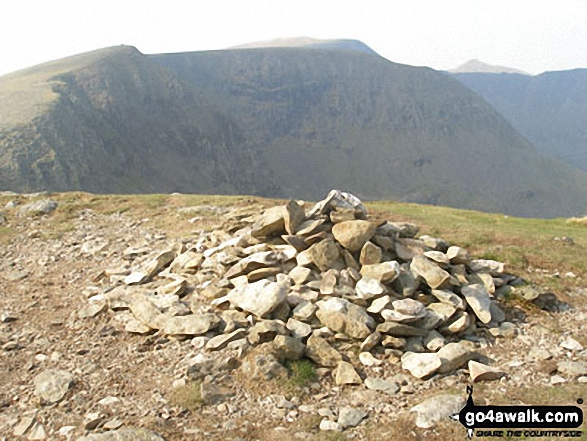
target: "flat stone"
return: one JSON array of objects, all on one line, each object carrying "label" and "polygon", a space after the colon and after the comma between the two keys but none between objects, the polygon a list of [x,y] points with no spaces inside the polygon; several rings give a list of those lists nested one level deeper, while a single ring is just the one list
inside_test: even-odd
[{"label": "flat stone", "polygon": [[367,309],[367,312],[375,314],[377,314],[381,313],[384,309],[388,309],[391,305],[391,298],[389,295],[385,295],[385,296],[374,299],[371,304]]},{"label": "flat stone", "polygon": [[287,329],[291,332],[293,337],[302,339],[310,335],[312,331],[312,329],[310,325],[302,322],[293,318],[289,318],[286,325]]},{"label": "flat stone", "polygon": [[387,291],[386,287],[382,283],[375,279],[367,276],[363,276],[357,283],[355,287],[355,291],[358,297],[368,300],[384,295]]},{"label": "flat stone", "polygon": [[456,246],[450,246],[447,251],[446,254],[449,259],[451,264],[456,265],[462,264],[467,265],[471,262],[471,258],[467,250],[463,248]]},{"label": "flat stone", "polygon": [[575,377],[587,376],[587,362],[575,361],[563,361],[558,364],[557,369],[559,372],[570,376]]},{"label": "flat stone", "polygon": [[416,255],[411,261],[410,268],[416,276],[418,276],[425,280],[428,285],[433,289],[435,289],[443,285],[450,277],[449,273],[441,269],[436,263],[421,255]]},{"label": "flat stone", "polygon": [[285,205],[284,222],[285,229],[288,234],[292,235],[296,234],[297,229],[302,222],[304,221],[305,217],[305,212],[303,208],[297,202],[293,200],[289,200],[286,206]]},{"label": "flat stone", "polygon": [[226,295],[233,307],[237,307],[245,311],[255,314],[257,317],[262,318],[266,316],[285,300],[287,291],[285,285],[267,280],[261,280],[256,282],[235,288]]},{"label": "flat stone", "polygon": [[358,384],[363,384],[361,379],[351,364],[344,361],[339,362],[335,372],[335,381],[337,385]]},{"label": "flat stone", "polygon": [[228,334],[224,334],[214,337],[207,342],[205,348],[210,351],[214,351],[223,349],[227,347],[229,343],[243,338],[247,335],[247,331],[244,329],[238,329]]},{"label": "flat stone", "polygon": [[362,220],[354,220],[339,223],[334,225],[332,229],[332,233],[334,237],[343,247],[352,252],[359,251],[370,238],[375,234],[376,226],[370,222]]},{"label": "flat stone", "polygon": [[465,406],[466,402],[465,398],[457,395],[443,394],[428,399],[410,409],[410,412],[417,412],[416,424],[418,428],[428,429],[432,428],[438,423],[444,421],[448,421],[450,416],[459,412]]},{"label": "flat stone", "polygon": [[220,319],[214,314],[190,314],[192,315],[168,317],[164,322],[162,329],[163,333],[170,335],[190,335],[194,336],[199,335],[203,335],[220,324]]},{"label": "flat stone", "polygon": [[361,352],[359,355],[359,361],[365,366],[371,367],[373,366],[377,366],[381,365],[384,361],[376,359],[370,352]]},{"label": "flat stone", "polygon": [[440,368],[442,364],[440,357],[435,353],[419,353],[407,352],[401,357],[402,369],[407,370],[414,376],[417,378],[422,379],[429,377],[435,373]]},{"label": "flat stone", "polygon": [[327,431],[342,432],[343,429],[339,423],[332,421],[326,418],[325,418],[320,422],[319,429],[323,431]]},{"label": "flat stone", "polygon": [[44,425],[38,422],[35,422],[29,433],[27,439],[33,441],[43,440],[47,439],[47,435],[45,430]]},{"label": "flat stone", "polygon": [[472,360],[468,362],[468,367],[471,378],[473,382],[490,381],[497,380],[508,374],[503,371]]},{"label": "flat stone", "polygon": [[504,271],[504,263],[499,262],[492,260],[476,259],[478,260],[471,260],[468,265],[470,270],[475,273],[488,273],[494,276],[500,276]]},{"label": "flat stone", "polygon": [[289,277],[293,280],[295,284],[300,285],[305,283],[310,280],[312,273],[312,269],[302,266],[296,266],[288,273]]},{"label": "flat stone", "polygon": [[310,336],[307,342],[306,351],[307,356],[319,365],[327,367],[336,367],[341,360],[342,362],[342,357],[340,353],[333,348],[325,339],[314,336]]},{"label": "flat stone", "polygon": [[18,424],[14,427],[13,431],[13,435],[18,436],[22,436],[32,427],[36,420],[35,419],[37,414],[37,410],[28,411],[23,413]]},{"label": "flat stone", "polygon": [[390,283],[398,277],[400,273],[400,265],[395,261],[387,261],[382,263],[372,264],[364,264],[361,268],[360,272],[363,276],[375,279],[382,283]]},{"label": "flat stone", "polygon": [[448,266],[450,264],[450,260],[445,253],[438,251],[427,251],[423,253],[423,255],[431,260],[444,267]]},{"label": "flat stone", "polygon": [[284,219],[286,211],[286,207],[281,206],[273,207],[266,210],[257,220],[251,229],[250,235],[256,238],[266,237],[272,235],[285,233],[285,223]]},{"label": "flat stone", "polygon": [[369,351],[374,348],[377,344],[379,344],[382,338],[382,334],[378,332],[375,332],[366,337],[364,341],[362,342],[360,347],[361,351]]},{"label": "flat stone", "polygon": [[368,413],[360,409],[355,408],[346,406],[339,409],[339,413],[338,422],[342,428],[344,430],[350,427],[355,427],[359,425],[361,421],[368,417]]},{"label": "flat stone", "polygon": [[585,348],[580,343],[571,337],[567,337],[560,343],[560,347],[571,351],[581,351]]},{"label": "flat stone", "polygon": [[42,403],[51,404],[61,401],[73,383],[74,379],[73,375],[64,370],[58,369],[49,369],[42,372],[34,378],[35,393],[40,399]]},{"label": "flat stone", "polygon": [[466,301],[472,309],[475,314],[483,323],[487,324],[492,321],[491,310],[491,299],[485,287],[481,283],[462,287],[461,292]]},{"label": "flat stone", "polygon": [[379,332],[383,334],[387,334],[398,337],[420,336],[424,336],[429,332],[426,330],[420,329],[416,327],[399,323],[393,322],[385,322],[378,325],[376,329]]},{"label": "flat stone", "polygon": [[400,389],[399,385],[396,382],[389,380],[379,378],[369,377],[365,381],[365,385],[368,389],[383,392],[389,395],[394,395],[398,393]]},{"label": "flat stone", "polygon": [[22,217],[31,215],[35,216],[49,214],[56,210],[59,204],[56,201],[48,199],[44,199],[24,204],[18,211],[18,216]]},{"label": "flat stone", "polygon": [[456,308],[461,310],[465,310],[465,305],[463,299],[458,296],[452,292],[444,290],[431,290],[431,294],[435,297],[441,302],[452,306]]},{"label": "flat stone", "polygon": [[438,373],[444,373],[451,372],[459,368],[469,362],[469,361],[479,357],[479,354],[469,349],[461,343],[456,343],[452,342],[445,345],[436,353],[440,359],[441,365],[438,369]]}]

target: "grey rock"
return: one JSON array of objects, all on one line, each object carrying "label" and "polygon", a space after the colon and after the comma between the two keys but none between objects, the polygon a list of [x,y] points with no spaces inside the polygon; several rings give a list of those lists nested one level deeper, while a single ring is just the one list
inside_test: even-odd
[{"label": "grey rock", "polygon": [[286,206],[285,205],[284,222],[285,229],[289,235],[293,235],[295,234],[299,225],[303,222],[305,218],[305,214],[304,210],[297,202],[293,200],[289,200]]},{"label": "grey rock", "polygon": [[310,335],[312,331],[311,326],[307,324],[293,318],[289,318],[286,325],[287,329],[291,332],[293,337],[302,339]]},{"label": "grey rock", "polygon": [[220,319],[214,314],[190,314],[192,315],[168,317],[164,320],[162,330],[164,334],[173,335],[190,335],[194,336],[199,335],[203,335],[220,324]]},{"label": "grey rock", "polygon": [[587,376],[587,362],[575,361],[563,361],[558,364],[557,369],[559,372],[570,376],[575,377]]},{"label": "grey rock", "polygon": [[233,306],[254,314],[261,319],[266,316],[285,300],[286,296],[286,289],[285,285],[264,280],[259,281],[235,288],[226,296]]},{"label": "grey rock", "polygon": [[304,355],[306,347],[300,339],[283,335],[277,335],[271,344],[273,349],[273,352],[279,361],[292,360],[298,360]]},{"label": "grey rock", "polygon": [[366,300],[370,300],[384,295],[387,291],[386,287],[382,283],[375,279],[368,276],[363,276],[357,283],[355,287],[355,291],[358,297]]},{"label": "grey rock", "polygon": [[501,275],[504,271],[504,265],[503,263],[492,260],[476,259],[478,260],[471,260],[468,265],[470,270],[475,273],[487,273],[493,276],[497,276]]},{"label": "grey rock", "polygon": [[224,334],[216,336],[209,340],[205,346],[207,350],[212,351],[220,350],[226,348],[228,344],[234,341],[245,337],[247,333],[245,329],[238,329],[228,334]]},{"label": "grey rock", "polygon": [[274,340],[277,335],[287,335],[286,325],[280,320],[263,320],[258,322],[249,329],[248,341],[253,345],[265,343]]},{"label": "grey rock", "polygon": [[363,246],[361,250],[360,255],[359,262],[360,260],[361,265],[372,265],[381,263],[382,254],[382,250],[376,245],[369,241],[367,241]]},{"label": "grey rock", "polygon": [[462,299],[457,295],[449,291],[443,290],[432,290],[431,292],[433,296],[437,298],[441,302],[452,306],[458,309],[463,310],[465,309],[465,305]]},{"label": "grey rock", "polygon": [[487,324],[492,321],[491,310],[491,299],[485,287],[480,284],[474,284],[462,288],[461,292],[466,301],[472,309],[475,314],[483,323]]},{"label": "grey rock", "polygon": [[281,234],[285,233],[285,223],[284,219],[286,210],[284,206],[278,206],[267,209],[257,220],[251,229],[251,237],[260,238],[272,235]]},{"label": "grey rock", "polygon": [[419,353],[407,352],[401,357],[402,369],[407,370],[415,377],[421,379],[430,377],[432,375],[441,367],[442,363],[440,357],[435,353]]},{"label": "grey rock", "polygon": [[341,360],[342,362],[342,357],[340,353],[333,348],[325,339],[314,336],[310,336],[307,342],[306,351],[307,356],[319,365],[327,367],[336,367]]},{"label": "grey rock", "polygon": [[389,395],[394,395],[398,393],[400,389],[399,385],[396,382],[389,380],[379,378],[369,377],[365,379],[365,385],[368,389],[383,392]]},{"label": "grey rock", "polygon": [[340,270],[344,268],[344,265],[340,257],[340,250],[334,241],[330,239],[325,239],[313,245],[307,250],[314,264],[322,271],[326,271],[332,268]]},{"label": "grey rock", "polygon": [[51,404],[61,401],[74,382],[74,376],[65,370],[57,369],[49,369],[42,372],[34,378],[35,393],[40,399],[42,403]]},{"label": "grey rock", "polygon": [[476,352],[471,350],[461,343],[452,342],[445,345],[436,353],[440,359],[441,365],[438,370],[439,373],[444,373],[451,372],[463,366],[471,360],[477,359],[481,356]]},{"label": "grey rock", "polygon": [[454,414],[459,412],[464,406],[466,402],[465,398],[457,395],[443,394],[428,399],[410,409],[410,412],[417,412],[416,425],[421,428],[428,429],[433,427],[438,423],[444,421],[449,421],[449,417]]},{"label": "grey rock", "polygon": [[433,290],[443,285],[450,277],[449,273],[441,269],[438,265],[422,255],[416,255],[413,259],[410,265],[411,271],[417,276],[422,277]]},{"label": "grey rock", "polygon": [[395,261],[387,261],[382,263],[372,264],[364,264],[361,268],[360,272],[363,276],[375,279],[382,283],[390,283],[398,277],[400,273],[400,268],[399,264]]},{"label": "grey rock", "polygon": [[376,329],[379,332],[383,334],[387,334],[398,337],[415,336],[424,336],[429,332],[426,330],[420,329],[416,327],[404,324],[393,322],[385,322],[378,325]]},{"label": "grey rock", "polygon": [[368,417],[368,413],[360,409],[345,406],[345,407],[340,408],[339,412],[338,423],[342,428],[344,430],[350,427],[355,427],[361,423],[361,421]]},{"label": "grey rock", "polygon": [[49,214],[56,210],[59,204],[56,201],[48,199],[44,199],[24,204],[18,211],[18,216],[23,217],[31,215],[42,215]]},{"label": "grey rock", "polygon": [[452,264],[456,265],[460,264],[469,265],[471,258],[467,250],[457,246],[452,246],[448,248],[446,254]]},{"label": "grey rock", "polygon": [[325,418],[320,422],[319,429],[323,431],[327,431],[342,432],[343,429],[339,423],[332,421],[327,418]]}]

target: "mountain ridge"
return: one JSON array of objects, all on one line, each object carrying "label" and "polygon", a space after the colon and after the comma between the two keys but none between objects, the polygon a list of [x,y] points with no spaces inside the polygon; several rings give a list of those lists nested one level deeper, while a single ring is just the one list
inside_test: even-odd
[{"label": "mountain ridge", "polygon": [[39,94],[22,109],[20,123],[6,117],[0,127],[0,187],[10,190],[84,190],[98,193],[163,192],[246,194],[317,199],[332,188],[346,189],[366,199],[396,199],[532,216],[552,217],[582,214],[587,198],[587,175],[542,156],[486,102],[451,76],[429,69],[397,64],[371,53],[325,48],[266,48],[146,55],[131,47],[117,47],[60,60],[0,79],[1,102],[14,102],[21,90],[14,85],[43,87],[47,94]]}]

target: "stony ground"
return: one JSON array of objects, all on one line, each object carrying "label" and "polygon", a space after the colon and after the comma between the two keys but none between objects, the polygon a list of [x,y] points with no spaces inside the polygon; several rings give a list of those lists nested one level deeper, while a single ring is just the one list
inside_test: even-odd
[{"label": "stony ground", "polygon": [[[290,379],[279,381],[253,381],[237,369],[218,376],[218,388],[209,395],[222,394],[225,399],[206,399],[187,371],[203,351],[201,339],[174,339],[156,332],[145,336],[126,332],[108,308],[91,317],[80,318],[80,311],[87,307],[92,288],[100,285],[104,270],[117,271],[113,262],[120,262],[129,247],[154,249],[172,239],[194,240],[207,231],[227,229],[237,221],[234,212],[255,214],[279,202],[244,198],[227,199],[175,197],[161,199],[96,197],[81,195],[53,195],[61,205],[50,215],[18,215],[18,206],[6,209],[0,231],[0,361],[0,434],[6,439],[72,439],[126,427],[148,429],[167,440],[220,439],[246,440],[305,439],[325,440],[394,438],[399,439],[464,439],[464,427],[447,419],[431,429],[417,428],[412,407],[437,394],[445,393],[465,396],[465,386],[472,383],[466,368],[420,381],[409,374],[397,359],[379,366],[365,367],[361,375],[389,378],[400,387],[392,393],[379,392],[360,386],[336,386],[331,370],[303,365],[290,367]],[[517,325],[515,331],[503,337],[479,339],[476,349],[495,361],[493,365],[508,373],[501,380],[475,385],[475,398],[493,404],[573,404],[580,398],[587,398],[587,375],[560,367],[562,362],[573,361],[579,370],[587,361],[587,302],[587,285],[583,285],[581,265],[559,275],[573,280],[556,292],[562,304],[554,311],[547,311],[513,300],[503,305],[507,320]],[[53,404],[43,403],[36,392],[35,377],[54,368],[70,374],[63,399]],[[348,407],[367,415],[361,423],[342,432],[320,430],[322,420],[336,420]],[[527,270],[523,277],[540,281],[552,267]],[[30,197],[4,195],[1,202],[27,203]],[[575,236],[573,246],[586,247],[585,236]],[[185,206],[203,206],[207,208],[180,211]],[[140,439],[136,433],[124,439]],[[376,213],[392,219],[391,213]]]}]

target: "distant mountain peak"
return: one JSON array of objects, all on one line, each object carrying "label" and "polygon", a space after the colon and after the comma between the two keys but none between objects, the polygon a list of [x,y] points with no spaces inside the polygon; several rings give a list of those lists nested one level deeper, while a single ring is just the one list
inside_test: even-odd
[{"label": "distant mountain peak", "polygon": [[253,42],[234,46],[227,49],[242,49],[265,48],[296,48],[319,49],[348,50],[349,51],[376,54],[376,52],[364,43],[358,40],[350,39],[319,39],[308,37],[293,37],[289,38],[280,38],[264,41]]},{"label": "distant mountain peak", "polygon": [[527,75],[531,75],[526,72],[513,68],[503,66],[493,65],[488,64],[481,61],[477,59],[472,59],[456,68],[448,71],[454,73],[509,73]]}]

